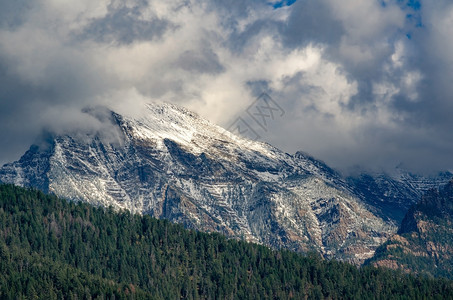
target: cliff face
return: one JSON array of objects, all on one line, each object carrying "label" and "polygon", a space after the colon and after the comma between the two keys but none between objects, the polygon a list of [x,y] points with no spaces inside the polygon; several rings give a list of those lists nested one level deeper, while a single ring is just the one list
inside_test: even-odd
[{"label": "cliff face", "polygon": [[390,267],[394,269],[400,269],[410,272],[421,273],[436,276],[441,276],[453,278],[453,181],[451,181],[439,190],[432,190],[425,194],[420,201],[409,209],[402,222],[397,234],[389,239],[387,242],[377,249],[375,256],[367,262],[379,266]]},{"label": "cliff face", "polygon": [[359,263],[373,255],[374,251],[396,229],[370,211],[360,198],[356,196],[342,177],[324,164],[300,152],[293,155],[287,154],[267,144],[255,142],[238,137],[184,109],[170,104],[151,104],[146,106],[142,115],[135,118],[110,112],[103,119],[110,129],[88,134],[54,135],[45,146],[34,146],[18,161],[4,166],[0,170],[0,181],[25,186],[33,186],[72,200],[129,210],[133,212],[171,220],[202,231],[218,231],[230,237],[240,238],[278,248],[283,247],[298,251],[315,250],[327,257],[341,259]]}]

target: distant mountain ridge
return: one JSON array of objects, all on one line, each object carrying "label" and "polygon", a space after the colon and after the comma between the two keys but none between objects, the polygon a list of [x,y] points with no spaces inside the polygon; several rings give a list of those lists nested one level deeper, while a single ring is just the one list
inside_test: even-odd
[{"label": "distant mountain ridge", "polygon": [[401,169],[395,169],[394,174],[369,174],[363,173],[359,175],[348,177],[347,181],[352,187],[354,191],[371,209],[375,213],[386,220],[390,220],[399,225],[404,217],[408,209],[414,204],[428,191],[433,188],[437,189],[438,187],[447,183],[453,176],[450,172],[441,172],[434,176],[424,176],[413,174]]},{"label": "distant mountain ridge", "polygon": [[358,263],[372,256],[375,249],[385,241],[396,229],[395,222],[384,220],[372,202],[364,201],[360,186],[349,181],[323,163],[301,152],[289,155],[267,144],[248,140],[234,135],[185,109],[171,104],[147,104],[141,116],[132,117],[105,110],[88,110],[87,112],[102,121],[105,125],[103,130],[86,134],[70,134],[49,136],[46,146],[32,146],[19,161],[4,165],[0,170],[0,182],[34,187],[72,200],[88,202],[95,205],[110,206],[165,219],[204,231],[216,231],[231,237],[240,238],[278,248],[282,247],[298,251],[314,250],[329,258],[336,258]]},{"label": "distant mountain ridge", "polygon": [[388,267],[394,269],[401,269],[405,271],[434,276],[441,276],[453,279],[453,180],[439,189],[432,189],[425,194],[418,203],[412,206],[406,214],[401,224],[397,234],[391,238],[377,250],[374,257],[366,263],[369,264]]}]

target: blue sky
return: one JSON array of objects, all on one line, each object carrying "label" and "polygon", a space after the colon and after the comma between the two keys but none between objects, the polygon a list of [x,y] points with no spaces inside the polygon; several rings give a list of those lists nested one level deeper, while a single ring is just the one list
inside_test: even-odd
[{"label": "blue sky", "polygon": [[69,2],[45,0],[35,1],[20,0],[0,2],[0,139],[2,143],[0,164],[17,159],[44,130],[63,132],[70,130],[87,130],[98,125],[79,111],[88,105],[105,105],[121,112],[133,113],[140,108],[141,103],[155,100],[172,102],[192,109],[216,123],[226,127],[243,114],[261,92],[267,92],[287,113],[270,123],[266,132],[259,132],[262,139],[290,153],[303,150],[342,170],[347,170],[356,166],[376,170],[390,170],[399,163],[412,170],[425,172],[453,168],[453,140],[451,132],[453,125],[453,4],[449,1],[312,0],[284,1],[223,1],[85,0]]},{"label": "blue sky", "polygon": [[282,1],[278,1],[269,3],[269,5],[270,5],[275,9],[281,8],[286,6],[290,6],[296,2],[298,0],[291,0],[287,1],[283,0]]}]

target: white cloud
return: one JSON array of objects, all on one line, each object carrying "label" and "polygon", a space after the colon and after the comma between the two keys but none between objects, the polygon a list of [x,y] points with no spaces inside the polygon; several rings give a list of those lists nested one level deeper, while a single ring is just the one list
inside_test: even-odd
[{"label": "white cloud", "polygon": [[[77,125],[78,115],[73,112],[89,104],[106,104],[119,110],[134,111],[131,107],[148,99],[174,102],[187,106],[213,121],[226,126],[252,103],[259,89],[268,91],[287,112],[285,119],[276,120],[264,138],[287,151],[306,150],[334,165],[343,167],[357,163],[372,165],[405,160],[415,166],[420,156],[426,157],[427,149],[418,150],[413,146],[417,138],[433,144],[433,165],[441,166],[441,159],[447,160],[450,168],[453,160],[445,158],[451,149],[439,140],[449,138],[450,118],[445,117],[453,112],[451,79],[453,74],[453,5],[446,1],[422,2],[421,10],[410,11],[410,6],[394,1],[356,0],[297,1],[294,5],[278,9],[259,1],[124,1],[89,1],[65,2],[53,0],[40,0],[24,9],[0,3],[0,9],[9,12],[0,24],[0,78],[4,78],[0,103],[2,124],[13,124],[13,118],[30,118],[30,111],[23,106],[33,101],[34,111],[44,116],[12,130],[4,130],[0,138],[6,139],[19,134],[30,138],[19,142],[24,148],[44,125],[65,128]],[[17,146],[12,145],[0,159],[3,162],[19,155]],[[422,27],[408,19],[409,14],[420,15]],[[59,115],[55,110],[67,110]]]}]

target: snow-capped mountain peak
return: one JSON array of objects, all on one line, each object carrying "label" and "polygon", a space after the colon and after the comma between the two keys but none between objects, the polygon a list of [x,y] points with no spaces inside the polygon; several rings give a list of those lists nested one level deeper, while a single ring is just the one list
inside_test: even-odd
[{"label": "snow-capped mountain peak", "polygon": [[81,139],[76,138],[73,134],[55,135],[52,139],[50,147],[42,148],[34,146],[18,161],[4,166],[0,169],[0,181],[36,187],[72,200],[89,202],[96,205],[111,206],[178,222],[188,227],[206,231],[217,231],[231,237],[241,238],[279,248],[284,247],[299,251],[315,250],[328,257],[334,257],[358,263],[371,256],[373,252],[396,228],[373,213],[339,174],[323,163],[301,152],[294,155],[287,154],[268,144],[249,140],[237,136],[185,109],[172,104],[154,103],[145,105],[140,116],[132,116],[110,112],[106,123],[121,142],[112,142],[100,132]]}]

